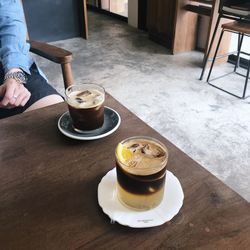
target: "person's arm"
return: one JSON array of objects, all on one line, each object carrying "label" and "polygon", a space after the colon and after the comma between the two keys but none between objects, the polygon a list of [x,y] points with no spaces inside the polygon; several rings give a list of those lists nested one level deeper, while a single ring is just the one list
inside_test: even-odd
[{"label": "person's arm", "polygon": [[[32,63],[32,59],[29,55],[29,45],[26,41],[26,27],[22,5],[20,0],[1,0],[0,3],[0,59],[4,69],[5,74],[12,72],[20,71],[24,71],[29,74],[30,73],[29,69]],[[29,99],[30,95],[29,91],[21,84],[14,79],[7,79],[0,87],[0,96],[2,100],[0,102],[0,107],[8,107],[8,108],[20,106],[24,106]]]},{"label": "person's arm", "polygon": [[20,0],[0,0],[0,35],[1,43],[0,54],[1,62],[3,66],[5,73],[14,68],[19,68],[23,70],[28,73],[32,62],[32,60],[29,55],[29,51],[30,47],[26,40],[26,27],[22,5]]}]

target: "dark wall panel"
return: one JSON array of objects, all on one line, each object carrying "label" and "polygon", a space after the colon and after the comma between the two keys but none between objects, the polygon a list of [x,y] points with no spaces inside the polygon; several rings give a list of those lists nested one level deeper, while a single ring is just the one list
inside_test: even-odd
[{"label": "dark wall panel", "polygon": [[81,36],[82,26],[82,8],[81,1],[77,0],[23,0],[25,14],[29,33],[30,38],[34,40],[45,41],[53,41],[65,39],[75,37]]}]

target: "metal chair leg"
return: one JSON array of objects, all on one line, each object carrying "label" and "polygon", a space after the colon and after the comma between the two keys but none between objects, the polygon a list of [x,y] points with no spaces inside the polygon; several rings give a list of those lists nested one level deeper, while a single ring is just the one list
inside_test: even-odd
[{"label": "metal chair leg", "polygon": [[238,43],[237,54],[237,58],[234,69],[234,72],[236,72],[236,69],[239,67],[240,63],[240,54],[243,40],[244,36],[244,34],[239,33],[238,36]]},{"label": "metal chair leg", "polygon": [[[215,85],[210,82],[209,83],[210,78],[214,65],[215,61],[217,57],[218,51],[220,47],[221,42],[225,31],[228,31],[224,29],[223,29],[220,36],[213,58],[209,72],[207,79],[208,84],[212,86],[229,94],[238,98],[245,99],[246,92],[249,78],[250,72],[250,60],[249,58],[248,65],[247,74],[246,76],[244,88],[242,96],[239,96],[228,91]],[[234,68],[237,68],[239,64],[241,49],[243,41],[244,35],[245,34],[240,34],[238,46],[237,59],[237,60],[236,64]],[[228,74],[234,73],[238,73],[234,71]],[[214,79],[212,80],[215,80],[219,78],[221,77],[219,77]],[[226,75],[228,75],[227,73]]]},{"label": "metal chair leg", "polygon": [[209,72],[207,79],[207,82],[209,82],[210,76],[215,62],[218,52],[221,42],[224,32],[224,28],[221,32],[220,36],[216,49],[212,62]]},{"label": "metal chair leg", "polygon": [[218,27],[220,22],[221,16],[219,15],[215,26],[212,38],[210,42],[208,50],[206,54],[205,55],[203,62],[203,66],[202,71],[200,76],[200,80],[202,80],[204,75],[204,74],[207,64],[210,52],[211,52],[212,46],[214,42]]},{"label": "metal chair leg", "polygon": [[246,77],[245,84],[243,92],[243,94],[242,98],[245,99],[246,89],[247,91],[247,86],[249,78],[250,68],[250,59],[249,57],[248,68]]}]

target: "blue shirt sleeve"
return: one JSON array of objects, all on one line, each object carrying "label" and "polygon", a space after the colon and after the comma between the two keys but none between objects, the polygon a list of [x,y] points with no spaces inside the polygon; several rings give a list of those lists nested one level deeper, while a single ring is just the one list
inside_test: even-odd
[{"label": "blue shirt sleeve", "polygon": [[26,73],[30,73],[29,69],[33,62],[29,54],[30,47],[26,40],[26,27],[22,5],[20,0],[1,0],[0,3],[0,57],[5,73],[9,70],[13,68],[20,68],[26,72]]}]

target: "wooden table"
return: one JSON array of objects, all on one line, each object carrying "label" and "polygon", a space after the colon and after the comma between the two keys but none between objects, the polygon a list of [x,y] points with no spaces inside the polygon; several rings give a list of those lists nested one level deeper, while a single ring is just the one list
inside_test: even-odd
[{"label": "wooden table", "polygon": [[[75,141],[64,136],[57,130],[57,121],[59,117],[67,108],[65,104],[61,104],[9,118],[0,121],[0,136],[1,140],[0,161],[0,248],[5,249],[130,249],[247,249],[250,244],[250,204],[199,165],[111,97],[108,97],[106,105],[116,109],[120,113],[122,120],[120,128],[112,135],[104,139],[93,141]],[[134,135],[149,135],[159,139],[167,145],[170,155],[168,169],[178,177],[182,185],[185,195],[184,204],[178,215],[171,221],[161,226],[147,229],[135,229],[111,223],[109,218],[103,213],[97,202],[97,188],[98,184],[105,173],[114,167],[114,150],[117,143],[126,137]]]}]

